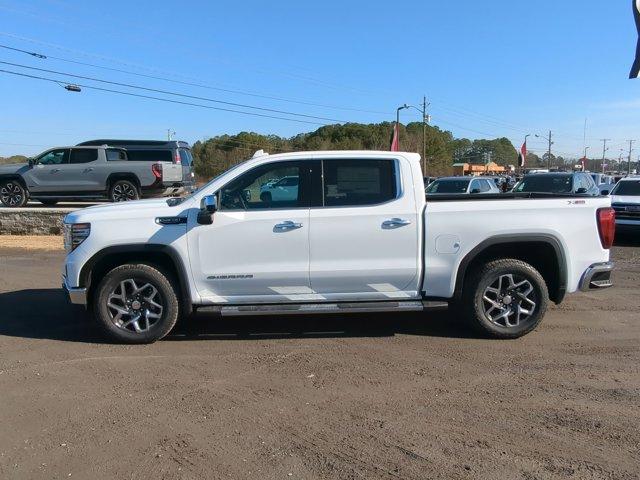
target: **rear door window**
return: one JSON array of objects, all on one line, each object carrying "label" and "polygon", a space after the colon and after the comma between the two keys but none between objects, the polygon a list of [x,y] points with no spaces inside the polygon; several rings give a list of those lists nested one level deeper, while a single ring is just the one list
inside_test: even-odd
[{"label": "rear door window", "polygon": [[398,193],[398,181],[395,160],[328,159],[323,161],[323,190],[324,206],[330,207],[349,206],[363,206],[379,204],[395,199]]},{"label": "rear door window", "polygon": [[480,189],[482,193],[487,193],[492,191],[491,185],[490,184],[488,180],[484,179],[483,179],[479,181],[480,183]]},{"label": "rear door window", "polygon": [[89,149],[72,149],[70,156],[70,164],[80,164],[89,163],[98,160],[98,150],[91,148]]},{"label": "rear door window", "polygon": [[173,162],[173,156],[171,150],[146,150],[128,149],[127,153],[129,161],[150,162]]}]

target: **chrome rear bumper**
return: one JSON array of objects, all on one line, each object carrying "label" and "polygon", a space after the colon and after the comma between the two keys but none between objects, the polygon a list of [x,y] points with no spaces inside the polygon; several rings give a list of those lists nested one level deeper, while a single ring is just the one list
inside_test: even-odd
[{"label": "chrome rear bumper", "polygon": [[599,289],[611,287],[613,285],[611,281],[611,273],[614,267],[614,262],[604,262],[602,263],[597,263],[590,266],[584,273],[580,282],[579,287],[580,291],[587,291],[593,289]]},{"label": "chrome rear bumper", "polygon": [[62,281],[62,287],[65,291],[69,300],[71,304],[87,306],[87,288],[71,287],[69,286],[66,278],[63,274]]}]

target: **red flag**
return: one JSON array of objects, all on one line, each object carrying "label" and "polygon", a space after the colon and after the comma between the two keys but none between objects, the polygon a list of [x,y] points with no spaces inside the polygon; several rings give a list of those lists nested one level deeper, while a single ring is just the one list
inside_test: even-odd
[{"label": "red flag", "polygon": [[519,167],[523,167],[525,166],[527,151],[527,146],[526,139],[522,146],[518,155],[518,161]]},{"label": "red flag", "polygon": [[392,135],[390,151],[399,151],[399,133],[398,124],[396,123],[395,122]]}]

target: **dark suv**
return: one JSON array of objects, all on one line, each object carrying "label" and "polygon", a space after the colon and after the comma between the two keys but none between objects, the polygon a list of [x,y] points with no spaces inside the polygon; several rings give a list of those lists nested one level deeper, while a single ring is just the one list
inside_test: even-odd
[{"label": "dark suv", "polygon": [[568,194],[573,194],[591,196],[596,196],[600,195],[600,191],[589,173],[581,172],[551,172],[549,173],[536,173],[525,175],[521,181],[516,184],[512,191],[517,193],[520,192],[543,193]]}]

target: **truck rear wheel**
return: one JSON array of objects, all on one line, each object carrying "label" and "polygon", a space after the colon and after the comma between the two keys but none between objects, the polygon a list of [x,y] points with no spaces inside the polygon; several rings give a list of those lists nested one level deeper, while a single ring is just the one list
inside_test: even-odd
[{"label": "truck rear wheel", "polygon": [[128,180],[117,180],[113,182],[109,191],[109,197],[112,202],[121,202],[125,201],[136,200],[140,197],[138,189],[136,185],[132,181]]},{"label": "truck rear wheel", "polygon": [[529,264],[516,259],[501,259],[487,263],[471,274],[465,283],[463,295],[463,308],[465,319],[477,330],[486,335],[496,338],[508,339],[521,337],[533,330],[541,323],[549,303],[548,291],[545,281],[539,272]]},{"label": "truck rear wheel", "polygon": [[113,269],[101,280],[94,295],[93,312],[99,324],[110,338],[118,342],[136,344],[152,343],[166,336],[175,325],[179,314],[179,301],[175,291],[166,275],[152,266],[145,264],[126,264]]}]

